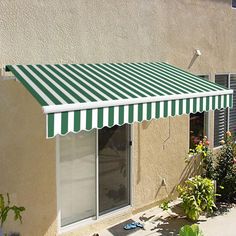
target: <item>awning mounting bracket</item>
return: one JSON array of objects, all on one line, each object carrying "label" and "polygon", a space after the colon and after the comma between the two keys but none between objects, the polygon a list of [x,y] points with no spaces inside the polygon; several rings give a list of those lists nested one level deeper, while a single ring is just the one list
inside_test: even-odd
[{"label": "awning mounting bracket", "polygon": [[18,81],[16,77],[14,76],[13,76],[12,72],[11,72],[8,70],[7,70],[5,65],[3,65],[2,67],[1,65],[0,72],[0,80],[13,80]]}]

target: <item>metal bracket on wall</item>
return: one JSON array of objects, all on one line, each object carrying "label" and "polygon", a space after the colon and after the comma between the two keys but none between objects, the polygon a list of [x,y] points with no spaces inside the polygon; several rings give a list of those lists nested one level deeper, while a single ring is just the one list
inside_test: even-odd
[{"label": "metal bracket on wall", "polygon": [[16,80],[17,81],[16,77],[14,76],[0,76],[0,79],[3,80]]},{"label": "metal bracket on wall", "polygon": [[0,80],[13,80],[17,81],[17,78],[14,76],[13,75],[11,72],[6,71],[6,69],[4,65],[0,68]]}]

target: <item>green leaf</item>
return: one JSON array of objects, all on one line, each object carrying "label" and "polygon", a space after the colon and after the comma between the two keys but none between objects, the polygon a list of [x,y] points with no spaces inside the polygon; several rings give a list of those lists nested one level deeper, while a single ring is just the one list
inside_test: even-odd
[{"label": "green leaf", "polygon": [[179,232],[179,235],[182,236],[190,236],[192,231],[191,226],[187,225],[186,225],[182,227],[181,228]]},{"label": "green leaf", "polygon": [[170,209],[169,203],[171,202],[169,201],[164,201],[160,206],[160,208],[164,211],[168,211],[166,210]]},{"label": "green leaf", "polygon": [[22,222],[22,217],[21,213],[26,210],[25,209],[25,208],[21,206],[19,207],[15,205],[11,206],[10,205],[10,198],[8,193],[7,196],[7,205],[5,205],[5,200],[2,194],[0,194],[0,226],[2,227],[5,221],[7,220],[8,214],[11,210],[14,214],[14,220],[20,220],[18,221]]},{"label": "green leaf", "polygon": [[5,205],[4,200],[4,198],[2,194],[0,194],[0,214],[3,210]]},{"label": "green leaf", "polygon": [[203,236],[203,234],[201,230],[200,230],[198,225],[194,224],[193,225],[189,226],[191,225],[186,225],[182,227],[181,228],[179,232],[179,235],[182,236]]}]

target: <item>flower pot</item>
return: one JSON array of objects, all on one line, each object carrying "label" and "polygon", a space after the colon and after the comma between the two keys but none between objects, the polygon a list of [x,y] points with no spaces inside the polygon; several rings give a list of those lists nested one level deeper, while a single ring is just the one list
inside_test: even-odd
[{"label": "flower pot", "polygon": [[0,236],[3,236],[3,230],[0,226]]}]

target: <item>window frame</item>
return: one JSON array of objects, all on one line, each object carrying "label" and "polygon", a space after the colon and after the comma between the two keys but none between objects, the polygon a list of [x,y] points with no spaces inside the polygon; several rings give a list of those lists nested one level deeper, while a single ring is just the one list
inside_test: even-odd
[{"label": "window frame", "polygon": [[[199,113],[203,113],[203,132],[206,132],[204,133],[206,134],[203,133],[203,137],[205,135],[208,137],[208,133],[207,128],[208,128],[208,124],[206,126],[206,123],[208,123],[208,117],[209,118],[208,114],[206,117],[207,112],[203,111],[205,112],[197,112]],[[188,143],[189,147],[189,151],[191,149],[193,149],[190,145],[190,140],[191,134],[190,136],[191,126],[191,117],[192,113],[190,113],[189,116],[189,141],[188,139],[189,145]]]},{"label": "window frame", "polygon": [[97,222],[103,219],[120,214],[131,213],[133,204],[133,192],[134,190],[132,186],[133,180],[133,154],[134,150],[133,145],[133,125],[128,123],[128,138],[132,144],[129,147],[129,199],[130,201],[128,205],[126,206],[101,215],[99,215],[99,192],[98,165],[98,134],[99,130],[97,128],[95,132],[96,138],[96,152],[95,156],[96,160],[96,185],[95,189],[96,199],[96,212],[95,216],[84,219],[70,224],[65,226],[61,226],[61,212],[60,205],[61,207],[60,186],[60,138],[64,138],[59,135],[55,136],[56,142],[56,188],[57,222],[57,232],[60,236],[60,234],[70,232],[84,226],[92,224]]}]

